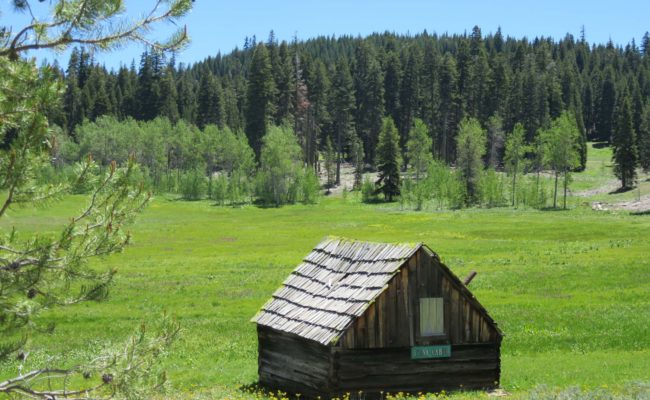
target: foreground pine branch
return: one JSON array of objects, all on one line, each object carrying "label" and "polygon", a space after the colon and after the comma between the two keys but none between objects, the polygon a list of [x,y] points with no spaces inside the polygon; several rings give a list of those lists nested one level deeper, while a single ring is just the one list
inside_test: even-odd
[{"label": "foreground pine branch", "polygon": [[164,42],[150,41],[146,36],[152,25],[165,21],[173,22],[187,13],[191,6],[191,0],[156,0],[150,13],[135,21],[125,20],[123,0],[59,0],[50,2],[50,18],[36,19],[30,0],[13,0],[14,8],[31,13],[32,22],[23,28],[15,30],[13,26],[0,26],[0,221],[13,208],[23,205],[47,204],[78,188],[84,188],[89,194],[87,205],[65,225],[57,235],[39,234],[25,239],[14,226],[9,232],[0,232],[0,362],[13,356],[21,361],[18,376],[0,383],[0,393],[13,397],[41,399],[72,398],[141,398],[152,389],[161,389],[165,381],[164,374],[157,374],[157,360],[178,334],[179,326],[166,317],[151,334],[143,326],[119,349],[107,352],[86,365],[67,369],[46,365],[26,373],[22,371],[29,353],[27,343],[30,336],[50,331],[54,326],[42,326],[37,317],[42,311],[88,301],[104,301],[116,270],[97,270],[88,266],[89,260],[122,251],[131,239],[126,227],[143,209],[151,198],[140,182],[138,168],[132,157],[122,167],[113,162],[102,170],[90,156],[77,166],[77,178],[68,184],[56,185],[43,184],[40,174],[52,161],[56,141],[44,112],[61,100],[62,85],[55,72],[46,66],[38,70],[32,61],[24,61],[19,56],[27,51],[50,48],[63,49],[74,42],[98,49],[111,49],[132,41],[144,43],[160,51],[177,49],[188,41],[184,27]]},{"label": "foreground pine branch", "polygon": [[150,393],[164,389],[166,381],[166,374],[158,371],[159,360],[179,334],[179,324],[168,317],[164,317],[152,332],[148,333],[144,324],[120,347],[110,351],[84,365],[67,369],[53,368],[36,369],[0,383],[0,393],[36,399],[50,400],[59,398],[76,399],[144,398]]},{"label": "foreground pine branch", "polygon": [[125,7],[122,0],[60,0],[55,2],[49,18],[37,19],[31,11],[30,1],[24,0],[12,2],[16,8],[30,12],[32,19],[31,23],[14,33],[11,26],[0,35],[0,56],[6,56],[13,60],[17,60],[20,54],[30,50],[51,49],[59,50],[76,44],[100,50],[111,50],[131,42],[139,42],[158,50],[179,50],[189,41],[186,26],[180,28],[165,41],[153,40],[147,37],[152,25],[165,21],[175,22],[188,13],[191,8],[191,0],[179,0],[171,1],[157,0],[150,12],[140,19],[132,20],[123,17]]}]

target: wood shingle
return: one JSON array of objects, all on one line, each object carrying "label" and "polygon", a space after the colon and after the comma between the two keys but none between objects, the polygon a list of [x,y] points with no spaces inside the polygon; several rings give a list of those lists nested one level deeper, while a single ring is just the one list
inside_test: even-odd
[{"label": "wood shingle", "polygon": [[420,248],[422,244],[408,245],[401,245],[361,242],[330,238],[321,242],[305,258],[252,320],[258,324],[280,331],[294,334],[327,345],[335,342],[346,330],[386,288],[389,281],[404,263]]}]

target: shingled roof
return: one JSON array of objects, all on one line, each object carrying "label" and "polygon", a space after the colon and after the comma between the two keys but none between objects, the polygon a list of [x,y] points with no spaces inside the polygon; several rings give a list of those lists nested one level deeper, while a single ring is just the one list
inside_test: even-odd
[{"label": "shingled roof", "polygon": [[366,309],[387,287],[390,280],[398,270],[423,244],[399,245],[379,243],[371,243],[329,238],[318,244],[313,250],[283,283],[252,321],[279,331],[291,333],[327,345],[335,341]]}]

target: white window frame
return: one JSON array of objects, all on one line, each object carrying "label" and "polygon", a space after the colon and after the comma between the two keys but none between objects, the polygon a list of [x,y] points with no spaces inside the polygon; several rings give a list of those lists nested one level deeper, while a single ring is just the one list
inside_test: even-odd
[{"label": "white window frame", "polygon": [[444,312],[444,297],[432,297],[430,298],[419,298],[419,332],[421,337],[428,337],[445,335],[445,328],[444,323],[445,319]]}]

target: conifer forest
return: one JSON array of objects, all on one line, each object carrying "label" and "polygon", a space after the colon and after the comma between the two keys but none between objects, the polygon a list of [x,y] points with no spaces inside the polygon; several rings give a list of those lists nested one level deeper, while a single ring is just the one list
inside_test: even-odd
[{"label": "conifer forest", "polygon": [[[650,60],[650,36],[646,33],[641,44],[632,42],[623,47],[607,44],[593,44],[569,34],[560,40],[538,37],[533,39],[508,37],[500,30],[485,36],[477,25],[466,35],[419,34],[408,36],[386,33],[360,37],[341,36],[277,42],[272,31],[265,41],[247,37],[242,48],[188,65],[176,64],[174,57],[151,50],[144,52],[138,61],[110,71],[95,62],[91,52],[75,49],[66,65],[55,66],[65,85],[62,102],[47,115],[61,129],[60,162],[74,162],[90,151],[104,163],[119,153],[124,160],[131,151],[147,169],[152,182],[159,186],[169,172],[195,174],[198,169],[206,176],[225,169],[229,179],[235,169],[238,183],[251,174],[262,158],[263,140],[269,129],[292,130],[301,149],[293,154],[318,174],[321,160],[329,156],[336,168],[331,183],[340,182],[340,163],[347,162],[362,170],[376,169],[381,155],[377,154],[384,118],[390,118],[396,131],[399,167],[405,170],[410,164],[408,143],[412,129],[419,120],[433,159],[453,167],[464,154],[457,141],[463,120],[476,121],[487,135],[479,151],[484,164],[502,171],[506,166],[506,139],[519,123],[523,129],[524,159],[530,161],[524,168],[530,171],[548,166],[533,155],[542,149],[542,136],[562,115],[574,128],[567,143],[578,157],[564,167],[575,172],[585,168],[588,140],[614,145],[617,168],[623,187],[633,187],[636,166],[650,168]],[[235,145],[240,144],[243,160],[216,160],[210,147]],[[115,127],[115,136],[102,145],[92,137],[95,131],[117,124],[138,127],[134,130]],[[392,194],[399,194],[399,183],[391,184]],[[473,198],[471,182],[464,197]],[[119,137],[128,130],[133,137]],[[152,124],[166,128],[146,129]]]}]

